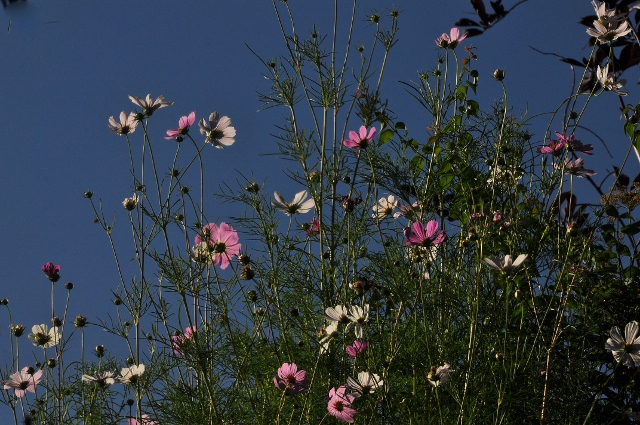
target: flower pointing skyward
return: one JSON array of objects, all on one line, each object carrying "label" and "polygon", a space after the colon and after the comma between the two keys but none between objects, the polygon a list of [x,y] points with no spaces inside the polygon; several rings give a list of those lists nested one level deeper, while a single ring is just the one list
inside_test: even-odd
[{"label": "flower pointing skyward", "polygon": [[182,335],[174,335],[171,337],[172,341],[171,347],[174,354],[183,354],[180,347],[188,341],[193,335],[196,331],[195,325],[190,327],[187,327]]},{"label": "flower pointing skyward", "polygon": [[368,130],[364,125],[360,127],[358,134],[354,131],[349,131],[349,139],[344,140],[343,143],[345,147],[357,150],[366,149],[370,143],[378,130],[374,127],[372,127]]},{"label": "flower pointing skyward", "polygon": [[16,372],[10,375],[9,379],[1,382],[3,385],[5,390],[14,389],[16,397],[20,398],[25,396],[27,391],[34,393],[44,371],[39,370],[33,374],[33,369],[29,367],[24,367],[20,372]]},{"label": "flower pointing skyward", "polygon": [[226,116],[219,118],[218,112],[214,112],[210,114],[208,122],[203,118],[199,121],[200,134],[207,136],[205,141],[220,149],[224,147],[233,145],[235,141],[236,130],[231,124],[231,120]]},{"label": "flower pointing skyward", "polygon": [[346,386],[341,386],[336,391],[335,387],[330,390],[329,395],[329,400],[327,408],[328,412],[337,419],[344,422],[353,423],[354,421],[354,417],[358,412],[354,409],[349,407],[356,397],[353,395],[346,395]]},{"label": "flower pointing skyward", "polygon": [[468,33],[466,32],[460,35],[460,31],[457,27],[453,27],[450,31],[450,34],[443,33],[442,35],[435,40],[435,42],[438,46],[442,48],[453,49],[461,42],[466,38]]},{"label": "flower pointing skyward", "polygon": [[410,246],[418,246],[427,247],[440,244],[445,240],[446,236],[442,230],[436,236],[436,232],[438,228],[438,224],[436,220],[431,220],[425,225],[420,222],[413,223],[410,228],[405,228],[404,233],[406,238],[405,245]]},{"label": "flower pointing skyward", "polygon": [[44,265],[43,265],[41,269],[45,274],[50,281],[55,283],[59,280],[60,276],[59,274],[60,270],[60,266],[58,265],[54,265],[53,263],[49,262]]},{"label": "flower pointing skyward", "polygon": [[130,367],[124,368],[121,371],[120,375],[121,375],[118,379],[121,383],[126,384],[135,384],[144,373],[145,371],[145,364],[140,364],[138,365],[134,365]]},{"label": "flower pointing skyward", "polygon": [[165,139],[169,140],[173,139],[177,139],[182,136],[188,134],[191,125],[193,125],[195,121],[195,110],[187,116],[182,116],[179,120],[179,127],[174,130],[170,129],[166,131],[167,136],[165,136]]},{"label": "flower pointing skyward", "polygon": [[372,218],[383,219],[393,214],[394,210],[398,207],[398,202],[393,195],[389,195],[387,198],[381,197],[378,202],[373,208],[374,212]]},{"label": "flower pointing skyward", "polygon": [[158,422],[150,420],[148,415],[146,414],[142,414],[141,416],[141,420],[140,422],[133,418],[128,419],[128,424],[126,425],[158,425]]},{"label": "flower pointing skyward", "polygon": [[626,83],[626,79],[617,80],[615,73],[609,71],[609,63],[602,68],[598,64],[596,74],[598,80],[602,86],[604,90],[611,91],[619,95],[624,96],[628,95],[630,93],[620,90]]},{"label": "flower pointing skyward", "polygon": [[131,101],[136,105],[140,107],[145,115],[149,117],[158,109],[169,106],[173,105],[173,102],[167,102],[164,100],[164,96],[160,96],[154,101],[152,101],[151,94],[148,94],[145,99],[130,95],[128,96]]},{"label": "flower pointing skyward", "polygon": [[130,134],[134,132],[138,124],[135,114],[133,112],[128,115],[123,111],[119,115],[120,122],[118,122],[112,115],[109,119],[109,127],[111,131],[119,135],[123,135]]},{"label": "flower pointing skyward", "polygon": [[298,213],[306,213],[315,207],[315,203],[313,199],[305,200],[308,195],[308,191],[304,190],[296,194],[292,202],[287,202],[278,191],[274,192],[275,200],[271,200],[271,205],[276,209],[283,212],[287,215],[292,215]]},{"label": "flower pointing skyward", "polygon": [[306,377],[306,370],[298,370],[296,363],[283,363],[281,367],[278,370],[278,377],[281,379],[274,378],[273,380],[276,387],[280,390],[285,392],[285,394],[292,395],[296,395],[305,392],[309,383]]},{"label": "flower pointing skyward", "polygon": [[612,351],[614,358],[619,362],[626,366],[633,367],[635,362],[636,365],[640,365],[640,343],[639,326],[637,322],[631,321],[625,327],[625,334],[623,338],[618,327],[614,326],[610,332],[610,337],[606,342],[605,348]]},{"label": "flower pointing skyward", "polygon": [[53,327],[49,330],[47,324],[42,324],[38,325],[34,325],[32,328],[32,333],[27,336],[33,343],[33,345],[42,347],[43,348],[47,348],[52,347],[57,344],[61,336],[59,332],[57,327]]}]

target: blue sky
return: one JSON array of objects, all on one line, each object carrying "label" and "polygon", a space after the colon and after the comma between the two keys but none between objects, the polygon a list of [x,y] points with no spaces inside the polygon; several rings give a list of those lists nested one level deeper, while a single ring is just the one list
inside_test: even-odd
[{"label": "blue sky", "polygon": [[[223,221],[242,212],[241,206],[220,203],[211,196],[222,182],[234,185],[240,172],[266,184],[268,194],[278,189],[287,199],[302,188],[287,180],[281,170],[292,165],[268,154],[278,152],[274,140],[275,125],[283,125],[284,110],[272,109],[260,112],[256,93],[269,91],[260,63],[247,46],[266,59],[286,53],[270,0],[197,1],[125,1],[57,2],[32,0],[0,10],[0,28],[11,28],[0,32],[0,106],[0,128],[4,128],[0,141],[0,200],[0,298],[9,298],[15,323],[22,323],[28,328],[37,323],[49,323],[49,284],[39,267],[49,261],[61,265],[62,282],[75,282],[69,315],[87,315],[92,322],[112,311],[111,294],[119,282],[107,238],[94,222],[91,207],[81,193],[91,189],[109,217],[116,216],[116,240],[125,263],[132,255],[128,224],[121,202],[132,193],[125,139],[108,132],[108,117],[134,108],[126,96],[163,95],[175,104],[154,114],[151,132],[161,158],[171,158],[175,143],[161,139],[167,128],[176,128],[179,117],[196,110],[197,120],[216,110],[232,119],[237,131],[236,145],[224,150],[211,148],[205,151],[207,190],[205,194],[209,219]],[[571,57],[588,56],[590,49],[584,27],[577,23],[581,17],[594,12],[588,0],[556,0],[552,4],[533,1],[523,4],[487,33],[462,43],[477,46],[480,81],[478,100],[483,107],[501,98],[501,86],[489,77],[495,68],[506,68],[510,103],[516,114],[532,116],[553,110],[570,92],[571,74],[568,66],[551,57],[532,52],[529,46]],[[415,80],[417,71],[434,67],[438,52],[433,40],[450,29],[459,17],[475,17],[467,0],[410,0],[396,3],[381,1],[361,1],[354,41],[370,48],[372,29],[365,18],[375,10],[386,17],[393,6],[401,9],[399,42],[392,52],[382,94],[390,99],[390,108],[406,123],[414,138],[424,137],[428,116],[405,91],[399,81]],[[622,133],[614,95],[596,98],[584,123],[606,138],[609,149],[620,159],[629,145]],[[307,32],[315,21],[321,34],[330,32],[333,1],[290,0],[300,32]],[[613,163],[597,140],[585,136],[582,141],[594,144],[598,159],[594,166],[603,176]],[[541,144],[550,117],[533,118],[531,128]],[[633,102],[637,96],[635,68],[626,75],[633,91],[626,101]],[[0,312],[0,338],[6,338],[8,321],[5,312]],[[639,168],[632,156],[628,173],[634,178]],[[346,25],[346,8],[339,22]]]}]

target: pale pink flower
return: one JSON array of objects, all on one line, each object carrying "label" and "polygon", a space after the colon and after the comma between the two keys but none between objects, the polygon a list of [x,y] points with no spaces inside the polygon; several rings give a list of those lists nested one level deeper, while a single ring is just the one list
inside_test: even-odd
[{"label": "pale pink flower", "polygon": [[430,371],[428,374],[428,382],[432,385],[436,387],[445,384],[450,381],[449,373],[453,371],[448,363],[445,363],[444,365],[437,368],[436,370],[435,366],[430,367]]},{"label": "pale pink flower", "polygon": [[438,228],[438,224],[436,220],[431,220],[425,225],[420,222],[413,223],[411,227],[404,230],[404,235],[406,238],[405,245],[410,246],[418,246],[427,247],[440,244],[445,240],[446,236],[442,230],[436,236],[436,232]]},{"label": "pale pink flower", "polygon": [[633,30],[625,19],[620,25],[614,21],[607,21],[603,22],[599,20],[595,20],[593,23],[594,28],[588,28],[586,31],[589,35],[596,38],[599,43],[604,44],[614,41],[618,38],[626,35]]},{"label": "pale pink flower", "polygon": [[139,422],[134,418],[132,418],[128,419],[128,425],[157,425],[158,423],[157,421],[153,421],[148,419],[149,417],[148,415],[144,414],[142,415],[141,416],[141,421]]},{"label": "pale pink flower", "polygon": [[358,134],[354,131],[349,131],[349,139],[344,140],[343,143],[345,147],[357,150],[366,149],[370,143],[375,135],[377,131],[375,127],[371,127],[368,131],[364,125],[360,127]]},{"label": "pale pink flower", "polygon": [[310,225],[305,225],[307,226],[304,231],[307,236],[313,236],[319,233],[320,227],[320,222],[315,218],[314,217],[311,221]]},{"label": "pale pink flower", "polygon": [[626,84],[626,80],[622,79],[618,80],[616,77],[616,73],[609,72],[609,64],[607,63],[603,69],[598,64],[596,74],[598,80],[602,86],[604,90],[611,91],[619,95],[624,96],[630,94],[620,89]]},{"label": "pale pink flower", "polygon": [[195,121],[195,110],[187,116],[182,116],[179,120],[179,127],[174,130],[170,130],[172,129],[166,131],[167,136],[164,138],[168,140],[175,139],[184,135],[188,134],[191,125],[193,125]]},{"label": "pale pink flower", "polygon": [[173,105],[173,102],[167,102],[164,100],[164,96],[160,96],[153,102],[150,94],[148,94],[145,99],[130,95],[128,96],[131,101],[136,105],[140,107],[145,115],[149,117],[158,109],[169,106]]},{"label": "pale pink flower", "polygon": [[625,334],[623,338],[618,327],[614,326],[610,332],[611,337],[606,342],[605,348],[612,351],[612,353],[615,359],[625,365],[631,367],[635,364],[640,365],[640,336],[638,333],[640,329],[638,323],[634,321],[631,321],[625,327]]},{"label": "pale pink flower", "polygon": [[354,395],[357,397],[370,394],[375,393],[376,390],[384,385],[384,381],[380,379],[379,375],[375,374],[370,374],[364,371],[358,373],[357,379],[350,377],[347,378],[347,388],[355,391]]},{"label": "pale pink flower", "polygon": [[306,370],[298,370],[296,363],[283,363],[281,367],[278,370],[278,377],[281,379],[274,378],[273,380],[276,387],[287,394],[294,395],[302,393],[306,390],[309,383],[306,377]]},{"label": "pale pink flower", "polygon": [[383,197],[379,199],[378,203],[373,208],[374,212],[372,218],[383,219],[393,214],[394,210],[398,206],[398,202],[393,195],[389,195],[387,198]]},{"label": "pale pink flower", "polygon": [[354,409],[349,407],[356,397],[354,395],[350,395],[345,394],[346,390],[346,386],[342,386],[337,389],[332,388],[329,393],[329,400],[327,408],[329,414],[341,421],[352,423],[354,422],[354,417],[358,412]]},{"label": "pale pink flower", "polygon": [[450,31],[450,34],[443,33],[442,35],[435,40],[435,42],[438,46],[442,48],[455,49],[455,47],[467,37],[468,31],[460,35],[460,30],[454,26]]},{"label": "pale pink flower", "polygon": [[[579,158],[574,161],[576,162],[571,161],[569,158],[565,158],[564,165],[564,173],[567,174],[575,175],[580,178],[584,176],[592,176],[598,173],[593,170],[584,168],[584,162],[583,158]],[[563,167],[555,162],[553,166],[557,169],[561,169]]]},{"label": "pale pink flower", "polygon": [[[232,256],[239,256],[241,247],[237,233],[231,226],[224,222],[222,222],[219,227],[216,223],[210,223],[203,227],[202,233],[197,235],[195,239],[196,247],[200,247],[199,255],[207,255],[208,264],[212,265],[219,265],[221,269],[226,269],[229,265]],[[203,254],[203,245],[206,247]]]},{"label": "pale pink flower", "polygon": [[187,327],[182,335],[174,335],[171,337],[172,341],[171,347],[174,354],[184,354],[180,351],[180,347],[188,341],[193,335],[196,331],[195,325],[191,327]]},{"label": "pale pink flower", "polygon": [[214,112],[210,114],[208,122],[203,118],[199,122],[200,133],[206,136],[206,142],[210,143],[217,148],[222,148],[226,146],[231,146],[235,141],[236,130],[231,124],[231,120],[226,116],[219,118],[218,112]]},{"label": "pale pink flower", "polygon": [[347,306],[338,305],[334,307],[329,307],[325,309],[325,316],[328,321],[333,322],[341,323],[345,324],[350,322],[348,317],[349,313],[349,307]]},{"label": "pale pink flower", "polygon": [[350,345],[346,346],[346,350],[349,357],[354,358],[354,359],[358,357],[358,355],[362,353],[367,350],[369,344],[367,340],[361,341],[355,340],[352,345]]},{"label": "pale pink flower", "polygon": [[20,398],[26,395],[27,391],[34,393],[44,371],[40,370],[34,373],[29,373],[29,370],[33,371],[33,369],[29,367],[24,367],[20,372],[16,372],[10,375],[9,379],[1,382],[4,386],[4,390],[14,389],[16,397]]},{"label": "pale pink flower", "polygon": [[574,135],[572,134],[566,137],[560,133],[556,131],[557,140],[550,139],[548,145],[542,148],[537,148],[537,152],[543,154],[553,154],[557,156],[561,154],[565,147],[570,151],[582,153],[588,155],[593,155],[589,152],[594,149],[592,144],[584,144],[578,140],[575,140]]},{"label": "pale pink flower", "polygon": [[134,132],[138,124],[135,113],[131,112],[128,116],[123,110],[119,115],[120,122],[118,122],[112,115],[109,119],[109,127],[111,131],[119,135],[124,135],[129,134]]},{"label": "pale pink flower", "polygon": [[397,205],[399,211],[394,213],[393,216],[394,219],[397,219],[401,217],[405,217],[413,221],[419,221],[421,216],[421,211],[419,202],[415,202],[411,205]]}]

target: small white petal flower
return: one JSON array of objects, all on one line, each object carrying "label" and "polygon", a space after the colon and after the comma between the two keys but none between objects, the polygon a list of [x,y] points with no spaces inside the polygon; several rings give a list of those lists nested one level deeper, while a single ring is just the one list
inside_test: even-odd
[{"label": "small white petal flower", "polygon": [[113,372],[104,372],[102,373],[98,373],[94,376],[83,374],[82,377],[82,381],[87,382],[95,382],[100,388],[105,388],[115,383],[113,376]]},{"label": "small white petal flower", "polygon": [[287,215],[291,215],[297,213],[306,213],[316,206],[313,199],[305,200],[308,195],[308,191],[304,190],[299,192],[295,195],[294,200],[290,203],[285,200],[279,192],[274,192],[274,196],[277,200],[271,200],[272,206],[276,209],[283,212]]},{"label": "small white petal flower", "polygon": [[611,91],[619,95],[625,96],[629,93],[621,90],[620,89],[626,84],[626,80],[622,79],[617,81],[615,74],[613,72],[609,73],[609,64],[606,64],[602,69],[598,64],[597,69],[597,78],[600,83],[605,90]]},{"label": "small white petal flower", "polygon": [[601,20],[597,20],[593,21],[594,28],[588,28],[586,31],[589,35],[596,38],[599,43],[604,44],[614,41],[618,38],[626,35],[633,30],[625,19],[622,23],[620,23],[614,20],[605,19]]},{"label": "small white petal flower", "polygon": [[372,218],[383,219],[393,214],[394,210],[398,207],[398,202],[393,195],[389,195],[387,198],[381,197],[378,202],[373,208],[374,212]]},{"label": "small white petal flower", "polygon": [[614,326],[610,332],[611,337],[606,342],[605,348],[612,351],[615,359],[625,365],[631,367],[635,364],[640,365],[640,335],[638,335],[639,329],[638,323],[634,321],[627,323],[625,330],[625,336],[623,338],[618,327]]},{"label": "small white petal flower", "polygon": [[145,364],[141,364],[137,365],[134,365],[130,367],[121,369],[120,376],[118,379],[121,383],[126,384],[135,384],[143,373],[145,372]]},{"label": "small white petal flower", "polygon": [[226,116],[219,118],[218,112],[214,112],[210,114],[208,123],[203,117],[199,123],[200,133],[206,136],[206,142],[210,143],[217,148],[222,148],[226,146],[231,146],[235,141],[236,130],[231,124],[231,120]]},{"label": "small white petal flower", "polygon": [[49,330],[47,325],[43,324],[39,325],[34,325],[32,328],[32,333],[27,336],[32,341],[35,346],[39,346],[43,348],[48,348],[58,344],[61,337],[57,327],[53,327]]},{"label": "small white petal flower", "polygon": [[435,366],[432,366],[428,375],[428,382],[432,385],[436,387],[445,384],[450,381],[449,373],[453,372],[448,363],[443,364],[445,365],[438,367],[436,370]]},{"label": "small white petal flower", "polygon": [[327,351],[331,341],[339,335],[338,330],[338,322],[332,322],[325,328],[321,328],[318,334],[321,336],[320,342],[321,346],[320,354],[324,354]]},{"label": "small white petal flower", "polygon": [[349,316],[349,311],[348,306],[338,305],[334,307],[329,307],[325,309],[326,319],[331,322],[344,323],[348,323],[349,321],[348,314]]},{"label": "small white petal flower", "polygon": [[364,371],[358,373],[357,380],[351,377],[347,377],[347,388],[351,390],[355,391],[354,396],[358,397],[369,394],[373,394],[376,390],[384,385],[384,381],[380,379],[379,375],[375,374],[370,374]]},{"label": "small white petal flower", "polygon": [[359,306],[353,306],[349,307],[349,314],[348,319],[352,322],[347,325],[346,332],[353,328],[354,329],[355,337],[359,339],[363,337],[363,327],[369,319],[369,304],[366,304],[363,308]]},{"label": "small white petal flower", "polygon": [[514,262],[510,255],[505,255],[503,259],[496,256],[490,256],[489,258],[485,258],[481,260],[482,263],[494,269],[507,273],[512,271],[523,263],[528,256],[527,254],[520,254]]},{"label": "small white petal flower", "polygon": [[120,122],[118,122],[112,115],[109,119],[109,127],[111,131],[119,135],[124,135],[129,134],[134,132],[138,124],[135,113],[131,112],[128,116],[123,110],[119,115]]},{"label": "small white petal flower", "polygon": [[136,105],[142,108],[144,114],[148,117],[152,115],[154,111],[161,108],[173,105],[173,102],[167,102],[164,100],[164,96],[160,96],[153,102],[151,96],[152,95],[148,94],[145,99],[140,98],[135,96],[129,95],[129,99]]}]

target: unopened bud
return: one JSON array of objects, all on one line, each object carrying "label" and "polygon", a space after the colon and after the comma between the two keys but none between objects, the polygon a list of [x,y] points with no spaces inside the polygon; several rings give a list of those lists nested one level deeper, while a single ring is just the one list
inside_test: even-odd
[{"label": "unopened bud", "polygon": [[505,71],[500,69],[496,69],[492,75],[494,79],[495,79],[498,81],[502,81],[505,77],[506,72]]}]

